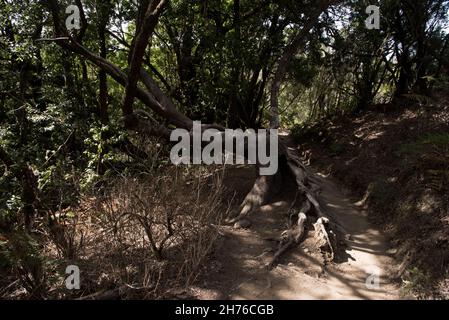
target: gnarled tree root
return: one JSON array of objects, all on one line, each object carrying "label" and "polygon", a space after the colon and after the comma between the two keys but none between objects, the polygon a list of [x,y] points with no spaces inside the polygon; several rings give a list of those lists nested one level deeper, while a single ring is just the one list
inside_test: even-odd
[{"label": "gnarled tree root", "polygon": [[346,234],[345,230],[325,213],[321,207],[318,198],[319,193],[321,189],[317,181],[308,171],[299,159],[296,150],[288,147],[288,138],[280,137],[280,164],[287,170],[282,170],[276,175],[272,177],[259,177],[256,181],[252,190],[246,197],[241,206],[240,215],[232,221],[235,222],[247,216],[261,207],[281,185],[280,181],[286,178],[281,172],[287,172],[289,177],[294,179],[296,190],[296,195],[288,212],[288,224],[289,228],[283,233],[278,248],[273,257],[268,265],[270,269],[274,267],[282,255],[292,248],[300,244],[304,239],[307,226],[307,221],[316,221],[313,225],[315,232],[315,237],[320,248],[329,250],[330,255],[329,260],[334,260],[337,245],[336,236],[336,232]]},{"label": "gnarled tree root", "polygon": [[[290,249],[297,245],[301,242],[305,235],[306,227],[307,217],[305,213],[309,210],[307,201],[304,206],[299,213],[295,212],[294,208],[295,202],[292,206],[289,211],[290,228],[284,232],[285,235],[279,244],[278,250],[276,252],[268,265],[268,269],[272,269],[278,261],[282,255]],[[292,223],[296,219],[296,223]]]}]

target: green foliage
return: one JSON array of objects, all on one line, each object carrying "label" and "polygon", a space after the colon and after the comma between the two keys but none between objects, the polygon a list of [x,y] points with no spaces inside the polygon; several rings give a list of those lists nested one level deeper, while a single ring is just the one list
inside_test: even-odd
[{"label": "green foliage", "polygon": [[428,144],[440,147],[448,147],[449,145],[449,133],[437,133],[435,134],[428,134],[422,141],[423,144]]},{"label": "green foliage", "polygon": [[369,191],[369,201],[376,207],[380,209],[391,209],[391,207],[395,202],[398,198],[400,194],[400,191],[395,183],[382,179],[376,181],[370,186]]},{"label": "green foliage", "polygon": [[333,154],[337,155],[342,154],[345,150],[345,145],[341,143],[337,142],[332,142],[329,148]]},{"label": "green foliage", "polygon": [[15,232],[9,240],[0,242],[0,268],[11,268],[18,277],[23,286],[32,298],[43,298],[47,293],[48,285],[56,279],[55,266],[55,262],[44,256],[39,240],[28,234],[20,232]]},{"label": "green foliage", "polygon": [[430,275],[424,272],[417,267],[413,267],[407,271],[402,283],[401,292],[404,297],[415,297],[419,299],[427,299],[431,294],[431,286],[432,284]]},{"label": "green foliage", "polygon": [[414,168],[421,172],[425,179],[428,187],[439,192],[446,192],[449,188],[449,134],[444,132],[439,133],[430,133],[414,142],[407,143],[402,145],[397,152],[398,156],[403,157],[412,164]]},{"label": "green foliage", "polygon": [[12,261],[11,253],[7,246],[8,244],[8,242],[1,240],[0,241],[0,270],[4,270],[12,268],[13,264],[13,259]]},{"label": "green foliage", "polygon": [[398,155],[410,156],[414,156],[421,155],[426,152],[430,151],[432,147],[447,149],[449,148],[449,133],[436,133],[430,134],[430,133],[425,136],[417,140],[417,141],[404,144],[399,148]]},{"label": "green foliage", "polygon": [[317,122],[315,123],[306,123],[295,125],[290,129],[290,133],[297,143],[302,143],[306,142],[317,143],[324,145],[328,145],[330,147],[334,144],[333,148],[337,149],[340,149],[337,142],[334,142],[329,135],[328,131],[326,129],[325,125],[321,122]]}]

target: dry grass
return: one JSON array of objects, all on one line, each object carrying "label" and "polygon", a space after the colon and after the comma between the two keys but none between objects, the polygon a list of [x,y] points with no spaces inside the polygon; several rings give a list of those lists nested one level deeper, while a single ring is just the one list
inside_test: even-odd
[{"label": "dry grass", "polygon": [[178,168],[172,168],[156,176],[140,178],[122,177],[113,182],[104,196],[94,201],[94,209],[84,220],[91,221],[86,230],[88,237],[81,259],[94,264],[95,268],[90,271],[89,279],[92,284],[91,292],[124,285],[139,289],[131,293],[140,292],[141,298],[152,298],[163,297],[169,289],[184,288],[194,282],[201,271],[201,267],[213,247],[218,234],[214,226],[220,223],[226,211],[220,200],[222,189],[220,173],[211,175],[203,170],[185,170]]},{"label": "dry grass", "polygon": [[[223,192],[222,179],[225,170],[214,168],[167,167],[140,176],[122,175],[111,180],[98,191],[83,199],[78,207],[52,214],[51,224],[39,239],[39,246],[36,250],[40,256],[41,272],[46,277],[35,282],[48,281],[37,296],[30,294],[30,288],[24,288],[29,272],[23,271],[21,277],[18,273],[10,279],[16,282],[2,294],[7,298],[78,298],[96,294],[97,299],[102,297],[128,299],[161,299],[187,287],[196,281],[213,249],[219,234],[216,227],[228,213],[229,207],[222,199]],[[81,291],[69,291],[64,286],[64,272],[67,265],[77,265],[81,272]],[[47,260],[55,263],[46,264]]]}]

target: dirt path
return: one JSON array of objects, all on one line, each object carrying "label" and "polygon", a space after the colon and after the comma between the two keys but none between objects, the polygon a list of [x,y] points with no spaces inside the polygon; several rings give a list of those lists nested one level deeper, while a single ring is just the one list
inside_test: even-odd
[{"label": "dirt path", "polygon": [[[202,285],[193,289],[193,294],[201,299],[290,299],[399,299],[398,289],[389,278],[393,272],[394,263],[387,253],[387,245],[383,236],[369,224],[365,213],[353,204],[335,184],[327,178],[318,175],[323,189],[321,197],[327,213],[335,217],[350,234],[345,253],[338,263],[326,263],[313,238],[310,230],[308,239],[299,247],[290,251],[273,271],[268,271],[265,266],[273,254],[266,249],[276,248],[276,243],[266,239],[275,238],[285,229],[286,215],[289,205],[288,201],[278,201],[264,207],[249,218],[253,224],[249,230],[235,230],[229,226],[222,229],[224,236],[212,262],[213,270]],[[380,271],[380,285],[378,289],[367,287],[366,283],[369,276]]]}]

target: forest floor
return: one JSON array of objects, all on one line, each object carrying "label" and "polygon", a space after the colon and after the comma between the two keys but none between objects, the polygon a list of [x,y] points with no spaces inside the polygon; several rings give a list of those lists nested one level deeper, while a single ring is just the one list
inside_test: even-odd
[{"label": "forest floor", "polygon": [[[286,299],[290,300],[309,299],[399,299],[399,291],[394,279],[389,278],[395,265],[388,251],[389,247],[382,234],[371,226],[364,211],[356,207],[344,192],[329,178],[318,174],[322,189],[321,199],[327,213],[333,216],[351,235],[344,248],[337,256],[336,262],[329,262],[317,246],[313,234],[314,230],[309,230],[307,239],[300,246],[289,251],[274,269],[268,270],[266,266],[273,255],[271,249],[277,249],[274,240],[286,229],[286,214],[293,199],[287,185],[282,195],[276,198],[249,217],[252,224],[250,228],[237,230],[232,227],[222,227],[222,237],[214,253],[205,279],[191,289],[189,294],[198,299]],[[245,194],[245,189],[251,188],[251,184],[254,178],[250,169],[242,168],[229,171],[224,183],[240,194]],[[374,273],[379,274],[380,285],[375,288],[367,285],[367,279]]]},{"label": "forest floor", "polygon": [[[410,100],[401,106],[392,106],[369,110],[359,114],[327,119],[301,130],[295,137],[305,162],[320,180],[322,189],[321,200],[328,213],[347,229],[351,236],[334,262],[326,261],[313,239],[312,229],[304,243],[288,252],[277,267],[270,271],[266,267],[277,245],[272,239],[278,237],[286,227],[286,214],[294,196],[286,185],[282,195],[251,216],[252,227],[247,230],[236,230],[231,227],[222,227],[223,236],[213,256],[204,280],[191,290],[191,296],[202,299],[395,299],[400,298],[449,299],[449,93],[440,91],[432,98]],[[226,179],[230,189],[241,195],[246,194],[255,178],[247,168],[229,173]],[[369,290],[365,281],[377,266],[381,274],[380,290]]]}]

